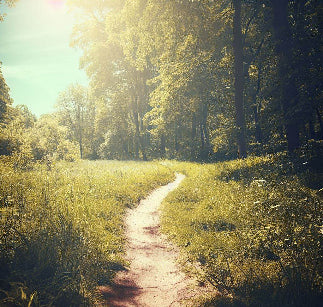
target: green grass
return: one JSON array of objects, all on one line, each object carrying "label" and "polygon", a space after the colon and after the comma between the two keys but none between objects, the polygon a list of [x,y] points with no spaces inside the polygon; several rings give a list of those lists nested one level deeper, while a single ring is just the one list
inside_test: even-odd
[{"label": "green grass", "polygon": [[187,175],[181,186],[167,197],[163,205],[162,227],[164,231],[181,249],[181,260],[186,270],[197,275],[201,282],[209,282],[224,293],[230,294],[229,297],[218,297],[196,301],[194,306],[318,306],[322,297],[322,203],[316,190],[309,189],[304,183],[319,178],[319,174],[310,175],[305,172],[295,171],[295,166],[282,156],[271,157],[258,157],[213,164],[179,163],[169,163],[174,169],[179,170]]},{"label": "green grass", "polygon": [[283,155],[278,155],[211,164],[166,161],[162,162],[149,162],[83,161],[71,163],[62,162],[49,166],[20,161],[16,163],[2,158],[0,165],[0,306],[79,306],[92,305],[98,298],[96,292],[98,285],[111,283],[113,276],[126,265],[124,258],[124,228],[123,219],[127,208],[133,207],[153,189],[172,180],[176,171],[187,175],[178,189],[171,193],[163,204],[162,226],[164,232],[181,248],[181,262],[186,270],[196,275],[201,282],[207,282],[223,292],[223,296],[198,298],[192,305],[200,306],[317,306],[322,298],[322,198],[322,191],[317,191],[322,181],[322,173],[309,171],[300,164],[293,163]]},{"label": "green grass", "polygon": [[0,161],[0,170],[0,306],[38,306],[43,305],[64,306],[77,306],[91,304],[96,300],[95,290],[98,285],[110,283],[116,271],[121,269],[125,264],[123,259],[124,247],[124,230],[123,219],[126,208],[136,206],[153,188],[171,181],[174,177],[174,172],[158,163],[99,161],[95,162],[59,163],[52,166],[50,170],[44,165],[35,165],[21,170],[9,161]]}]

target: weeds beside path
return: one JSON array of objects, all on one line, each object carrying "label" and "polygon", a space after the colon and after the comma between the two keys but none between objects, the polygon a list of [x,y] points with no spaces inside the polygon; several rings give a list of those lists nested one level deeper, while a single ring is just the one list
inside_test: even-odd
[{"label": "weeds beside path", "polygon": [[115,161],[80,161],[72,163],[58,162],[49,171],[45,165],[33,164],[27,169],[20,169],[8,161],[0,160],[0,306],[92,306],[99,299],[94,295],[98,285],[109,284],[117,271],[124,266],[124,218],[127,208],[136,207],[141,199],[145,198],[151,190],[174,179],[174,174],[172,170],[155,162]]},{"label": "weeds beside path", "polygon": [[211,164],[203,164],[185,162],[169,163],[168,165],[177,171],[183,172],[187,177],[178,189],[169,195],[164,202],[161,223],[163,231],[181,251],[181,262],[186,270],[197,277],[199,281],[212,284],[215,289],[224,289],[220,295],[215,294],[215,298],[201,297],[197,299],[194,306],[206,307],[213,306],[322,306],[322,279],[322,197],[319,189],[322,185],[322,174],[319,169],[309,169],[299,161],[292,161],[284,153],[271,156],[261,157],[250,157],[244,160],[237,160]]},{"label": "weeds beside path", "polygon": [[159,217],[159,206],[168,193],[177,188],[185,176],[177,173],[175,181],[174,181],[153,191],[147,198],[143,200],[137,208],[129,211],[126,219],[128,244],[127,245],[127,258],[130,262],[130,268],[117,274],[115,280],[115,284],[111,287],[101,287],[100,289],[106,300],[107,306],[157,306],[161,307],[166,306],[177,306],[180,301],[188,298],[193,295],[194,290],[192,288],[194,282],[187,277],[179,269],[176,264],[177,252],[175,248],[166,239],[160,232]]}]

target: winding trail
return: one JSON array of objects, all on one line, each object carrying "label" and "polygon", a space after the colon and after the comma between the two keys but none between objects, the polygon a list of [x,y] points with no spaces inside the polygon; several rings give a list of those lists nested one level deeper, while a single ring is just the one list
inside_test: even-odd
[{"label": "winding trail", "polygon": [[176,261],[178,254],[174,246],[167,241],[165,236],[160,233],[159,214],[159,206],[168,193],[177,188],[181,182],[186,177],[182,174],[176,174],[176,180],[153,191],[146,199],[142,200],[137,208],[129,211],[126,217],[127,233],[128,244],[127,245],[127,258],[130,262],[130,267],[128,270],[119,272],[114,281],[114,285],[110,287],[101,287],[100,290],[105,299],[105,303],[100,306],[123,307],[133,306],[148,307],[159,307],[180,306],[180,301],[187,298],[192,297],[194,281],[190,279],[182,273],[176,265]]}]

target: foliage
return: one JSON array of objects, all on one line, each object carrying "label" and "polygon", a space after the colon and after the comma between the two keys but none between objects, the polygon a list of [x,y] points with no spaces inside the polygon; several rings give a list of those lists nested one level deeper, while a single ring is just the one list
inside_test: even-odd
[{"label": "foliage", "polygon": [[[323,138],[321,91],[322,78],[320,53],[322,44],[321,27],[322,4],[318,1],[264,1],[223,0],[219,1],[170,1],[140,0],[108,1],[68,0],[71,11],[78,16],[70,44],[83,50],[80,64],[90,79],[90,87],[86,88],[76,84],[70,86],[58,96],[57,113],[60,126],[68,127],[68,136],[62,140],[64,149],[69,143],[77,143],[81,158],[95,159],[100,158],[138,159],[173,158],[200,161],[210,161],[235,158],[239,155],[266,154],[288,150],[291,154],[301,148],[306,149],[309,140],[319,140]],[[14,153],[21,142],[14,131],[12,138],[8,113],[11,101],[6,84],[0,72],[0,119],[1,123],[0,154]],[[15,1],[0,1],[10,5]]]},{"label": "foliage", "polygon": [[22,105],[19,105],[15,107],[8,107],[6,111],[5,118],[0,128],[0,155],[10,155],[16,153],[20,151],[21,147],[25,142],[25,132],[32,128],[36,119],[34,115],[30,112],[26,106]]},{"label": "foliage", "polygon": [[43,115],[38,121],[25,105],[17,105],[19,106],[9,108],[6,115],[7,118],[0,129],[0,154],[13,157],[18,167],[23,167],[36,161],[41,161],[46,162],[62,160],[73,161],[78,158],[77,149],[77,145],[69,140],[70,133],[66,127],[59,124],[57,115],[53,114]]},{"label": "foliage", "polygon": [[9,88],[3,76],[1,69],[1,65],[2,63],[0,61],[0,123],[3,123],[5,115],[7,111],[7,107],[11,105],[12,101],[12,100],[9,94]]},{"label": "foliage", "polygon": [[2,13],[2,8],[5,4],[6,5],[9,7],[15,6],[13,5],[19,0],[0,0],[0,22],[2,22],[4,20],[5,14]]},{"label": "foliage", "polygon": [[[81,9],[82,23],[76,26],[72,43],[85,51],[81,63],[91,79],[91,86],[103,102],[102,108],[107,110],[107,124],[102,134],[104,138],[99,154],[104,157],[143,158],[164,157],[197,160],[209,160],[221,158],[233,158],[237,156],[237,145],[242,148],[240,154],[245,157],[244,138],[246,139],[249,154],[270,153],[288,149],[292,152],[310,139],[322,139],[322,109],[319,100],[320,76],[319,35],[320,21],[318,17],[322,9],[317,1],[259,1],[169,1],[165,3],[150,0],[120,1],[118,6],[114,1],[97,1],[85,6],[86,1],[70,1],[72,7]],[[233,44],[233,27],[238,30],[235,42],[240,44]],[[233,64],[236,57],[239,73],[235,74]],[[283,27],[277,24],[281,19]]]},{"label": "foliage", "polygon": [[33,160],[43,161],[48,160],[58,161],[60,160],[73,161],[77,160],[78,156],[78,149],[76,144],[69,140],[69,131],[65,126],[59,125],[57,116],[53,115],[44,115],[36,122],[33,128],[28,131],[25,135],[26,138],[23,150],[31,153]]},{"label": "foliage", "polygon": [[13,168],[13,161],[9,157],[1,159],[0,176],[0,217],[1,221],[0,242],[1,246],[0,253],[0,306],[12,305],[25,306],[32,300],[31,306],[63,306],[61,305],[78,306],[88,301],[94,301],[95,288],[100,284],[109,283],[117,270],[126,265],[122,257],[124,250],[123,216],[126,208],[133,207],[154,188],[171,180],[173,175],[169,168],[156,163],[114,162],[87,162],[69,163],[65,162],[55,163],[50,171],[43,165],[34,165],[34,169],[26,171]]},{"label": "foliage", "polygon": [[57,110],[58,108],[57,116],[60,124],[66,127],[69,134],[69,139],[78,143],[79,147],[80,158],[82,159],[84,155],[85,145],[89,147],[88,143],[90,138],[94,136],[90,134],[92,131],[91,127],[95,110],[92,107],[91,101],[89,98],[89,94],[84,86],[76,84],[70,86],[64,91],[59,95],[57,103]]},{"label": "foliage", "polygon": [[[235,300],[224,306],[230,306],[239,303],[254,306],[317,306],[322,300],[322,260],[321,256],[322,238],[322,201],[320,192],[310,189],[304,185],[305,167],[302,172],[296,162],[292,163],[283,155],[276,156],[258,157],[221,163],[203,165],[188,163],[172,164],[175,169],[181,169],[187,176],[182,185],[167,198],[164,204],[162,223],[163,229],[182,250],[182,262],[187,270],[195,273],[201,281],[210,283],[225,293],[231,293]],[[317,183],[322,182],[322,176],[317,175]],[[217,297],[213,302],[215,307],[220,301]],[[312,176],[311,181],[316,178]]]}]

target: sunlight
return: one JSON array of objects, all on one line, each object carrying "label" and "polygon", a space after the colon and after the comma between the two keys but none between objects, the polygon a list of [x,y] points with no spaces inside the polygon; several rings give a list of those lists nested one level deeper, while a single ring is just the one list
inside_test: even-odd
[{"label": "sunlight", "polygon": [[319,1],[163,0],[0,0],[0,306],[145,306],[149,307],[190,306],[277,306],[282,307],[321,306],[323,294],[322,255],[323,213],[323,125],[321,39],[321,20],[322,6]]},{"label": "sunlight", "polygon": [[62,0],[46,0],[47,3],[53,8],[57,10],[62,9],[64,6],[64,2],[66,1]]},{"label": "sunlight", "polygon": [[[53,107],[57,97],[57,93],[61,91],[72,82],[79,82],[82,84],[87,84],[87,78],[85,72],[78,69],[78,63],[81,52],[69,47],[69,41],[73,25],[73,17],[67,12],[66,1],[60,0],[19,0],[14,8],[8,10],[6,18],[4,22],[0,24],[0,32],[1,42],[0,59],[3,64],[2,71],[11,90],[11,96],[14,100],[14,105],[25,104],[36,116],[53,111]],[[24,56],[22,56],[21,50],[24,50]]]}]

